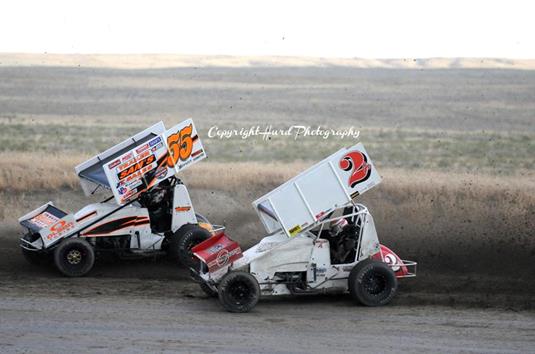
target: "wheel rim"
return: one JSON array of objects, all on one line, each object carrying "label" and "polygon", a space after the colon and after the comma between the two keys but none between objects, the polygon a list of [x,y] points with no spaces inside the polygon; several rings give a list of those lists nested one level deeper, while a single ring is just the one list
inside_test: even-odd
[{"label": "wheel rim", "polygon": [[230,300],[237,305],[243,305],[248,303],[252,299],[254,295],[248,283],[244,281],[234,281],[228,288],[228,292]]},{"label": "wheel rim", "polygon": [[376,272],[370,271],[364,277],[362,283],[363,287],[369,295],[377,296],[381,296],[387,292],[387,281],[386,277],[382,274]]},{"label": "wheel rim", "polygon": [[77,265],[81,263],[82,259],[82,253],[77,249],[71,249],[67,254],[66,256],[67,260],[68,263],[72,265]]}]

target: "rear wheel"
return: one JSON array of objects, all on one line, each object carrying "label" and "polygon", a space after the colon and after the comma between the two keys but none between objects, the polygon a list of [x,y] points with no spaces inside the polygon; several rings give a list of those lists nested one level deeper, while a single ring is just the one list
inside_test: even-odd
[{"label": "rear wheel", "polygon": [[95,256],[93,248],[86,240],[79,238],[71,238],[63,241],[60,244],[54,251],[54,262],[59,271],[66,276],[71,277],[80,277],[85,275],[92,269],[95,260]]},{"label": "rear wheel", "polygon": [[348,281],[349,291],[353,299],[366,306],[379,306],[388,304],[393,298],[397,291],[397,279],[391,268],[383,262],[367,259],[357,264],[350,273]]},{"label": "rear wheel", "polygon": [[260,297],[260,288],[256,279],[249,273],[239,271],[231,272],[225,275],[218,286],[219,299],[221,304],[226,311],[237,313],[242,313],[250,311],[257,303]]},{"label": "rear wheel", "polygon": [[211,234],[209,231],[194,224],[185,224],[170,237],[167,250],[169,256],[184,266],[188,268],[198,269],[200,266],[200,261],[193,254],[191,250],[193,247],[209,238]]}]

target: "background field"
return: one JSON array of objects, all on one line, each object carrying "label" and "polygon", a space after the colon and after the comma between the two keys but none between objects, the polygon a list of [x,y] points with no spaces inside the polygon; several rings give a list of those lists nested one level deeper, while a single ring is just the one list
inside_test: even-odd
[{"label": "background field", "polygon": [[[74,210],[89,202],[81,193],[72,169],[76,164],[161,119],[169,126],[187,117],[193,117],[210,157],[186,173],[184,179],[191,188],[196,208],[215,221],[226,223],[230,235],[249,246],[262,237],[262,229],[249,203],[306,167],[340,147],[363,141],[384,178],[384,183],[362,197],[375,217],[381,240],[407,258],[414,258],[420,262],[421,279],[413,285],[415,291],[440,293],[461,292],[500,293],[505,296],[524,295],[524,306],[529,307],[535,290],[535,181],[535,70],[457,68],[453,65],[416,65],[412,68],[395,65],[350,65],[342,63],[294,63],[275,66],[252,60],[242,67],[231,60],[209,59],[210,65],[196,66],[194,58],[179,67],[112,68],[86,61],[66,60],[64,66],[11,65],[18,60],[3,57],[0,70],[0,237],[5,240],[3,269],[6,274],[26,270],[17,248],[17,217],[51,199],[67,209]],[[206,135],[212,125],[225,129],[257,126],[283,129],[295,124],[337,129],[352,126],[361,131],[359,139],[288,138],[210,139]]]}]

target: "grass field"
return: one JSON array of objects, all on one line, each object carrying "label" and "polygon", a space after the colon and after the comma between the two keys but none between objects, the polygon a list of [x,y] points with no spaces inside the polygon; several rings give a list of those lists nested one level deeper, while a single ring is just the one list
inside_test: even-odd
[{"label": "grass field", "polygon": [[485,173],[492,175],[513,175],[530,173],[535,167],[535,70],[476,69],[387,69],[326,66],[265,67],[252,65],[245,67],[191,67],[144,69],[121,69],[77,67],[0,66],[0,151],[4,153],[18,152],[69,155],[75,154],[90,155],[100,152],[143,128],[160,120],[170,125],[187,117],[194,118],[212,161],[292,162],[296,160],[315,161],[340,147],[352,144],[355,140],[280,137],[267,140],[256,138],[209,139],[206,134],[210,128],[235,129],[257,126],[284,129],[296,124],[333,128],[353,127],[360,132],[359,140],[365,143],[379,167]]},{"label": "grass field", "polygon": [[[209,127],[202,127],[202,119],[196,119],[202,137],[211,161],[222,162],[248,161],[259,162],[269,162],[316,161],[324,157],[331,151],[363,141],[380,167],[411,169],[410,168],[506,175],[524,174],[534,169],[535,157],[535,135],[529,133],[497,132],[454,132],[433,130],[392,128],[361,128],[359,139],[345,138],[300,137],[296,138],[279,136],[266,140],[259,136],[246,139],[235,136],[229,139],[207,138]],[[88,156],[96,154],[143,129],[153,122],[148,120],[145,124],[139,122],[125,125],[115,122],[107,123],[79,117],[74,119],[70,118],[62,122],[33,121],[21,122],[15,119],[10,122],[0,122],[0,156],[7,156],[16,152],[25,153],[28,158],[35,154],[39,156],[54,155],[77,155]],[[234,124],[224,124],[225,129],[232,129]],[[244,124],[235,128],[250,127]],[[287,126],[281,125],[279,129],[287,129]]]}]

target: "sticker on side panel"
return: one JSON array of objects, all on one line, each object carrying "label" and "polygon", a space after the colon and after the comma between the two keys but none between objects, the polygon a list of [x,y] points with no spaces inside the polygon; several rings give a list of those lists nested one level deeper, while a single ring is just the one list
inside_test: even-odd
[{"label": "sticker on side panel", "polygon": [[294,236],[299,233],[302,229],[300,225],[297,225],[293,227],[289,230],[291,236]]}]

